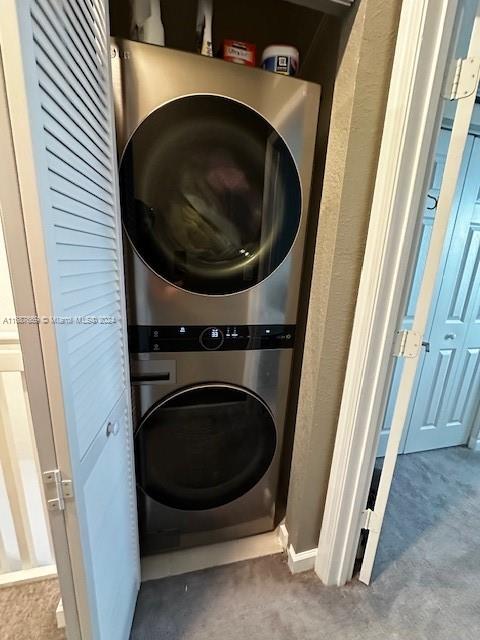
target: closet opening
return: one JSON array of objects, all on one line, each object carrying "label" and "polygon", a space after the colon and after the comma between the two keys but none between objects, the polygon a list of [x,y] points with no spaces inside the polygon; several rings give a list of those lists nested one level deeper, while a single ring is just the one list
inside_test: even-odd
[{"label": "closet opening", "polygon": [[[138,513],[144,574],[150,578],[185,571],[185,558],[193,558],[190,569],[203,568],[207,556],[219,564],[217,544],[236,544],[241,557],[281,551],[278,532],[286,513],[299,380],[317,226],[336,73],[341,56],[341,33],[348,11],[336,3],[253,2],[240,3],[161,0],[159,14],[155,3],[110,3],[111,50],[124,241],[130,360],[133,387]],[[288,69],[282,67],[276,55],[276,74],[261,58],[283,46]],[[204,6],[203,29],[212,29],[211,45],[204,49],[195,29]],[[250,438],[240,424],[245,420],[255,426]],[[146,4],[150,6],[149,22],[141,22]]]}]

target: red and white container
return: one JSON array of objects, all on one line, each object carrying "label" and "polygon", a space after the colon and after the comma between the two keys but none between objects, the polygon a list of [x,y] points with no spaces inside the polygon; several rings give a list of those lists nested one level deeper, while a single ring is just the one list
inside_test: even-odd
[{"label": "red and white container", "polygon": [[230,40],[226,39],[223,43],[223,59],[232,62],[249,66],[256,66],[256,46],[253,44],[236,40]]}]

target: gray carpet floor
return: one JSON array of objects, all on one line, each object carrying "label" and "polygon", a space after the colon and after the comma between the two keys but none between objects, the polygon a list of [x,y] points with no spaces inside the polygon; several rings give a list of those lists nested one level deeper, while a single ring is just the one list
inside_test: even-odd
[{"label": "gray carpet floor", "polygon": [[368,587],[355,580],[343,588],[324,587],[312,572],[291,576],[282,554],[145,583],[141,586],[131,640],[386,640],[478,640],[480,636],[480,455],[461,447],[400,456],[398,463],[378,555],[372,584]]}]

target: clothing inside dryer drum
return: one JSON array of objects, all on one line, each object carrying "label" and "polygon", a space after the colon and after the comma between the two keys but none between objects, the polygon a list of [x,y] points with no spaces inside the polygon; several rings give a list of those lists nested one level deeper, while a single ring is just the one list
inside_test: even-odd
[{"label": "clothing inside dryer drum", "polygon": [[257,484],[269,467],[276,450],[276,431],[272,415],[260,400],[241,389],[212,385],[204,387],[188,389],[159,405],[142,421],[136,436],[137,481],[148,496],[165,505],[182,510],[201,510],[222,506],[245,494]]},{"label": "clothing inside dryer drum", "polygon": [[176,286],[193,292],[209,294],[225,294],[248,289],[272,273],[285,258],[295,239],[301,216],[301,188],[295,163],[284,141],[266,121],[253,110],[237,102],[217,96],[197,95],[178,99],[158,108],[146,118],[133,135],[122,158],[120,173],[123,219],[129,237],[140,256],[151,269]]}]

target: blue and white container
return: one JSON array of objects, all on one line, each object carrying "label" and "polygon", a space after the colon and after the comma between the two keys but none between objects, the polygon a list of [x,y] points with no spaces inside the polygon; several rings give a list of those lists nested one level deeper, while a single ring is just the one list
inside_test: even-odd
[{"label": "blue and white container", "polygon": [[299,64],[299,52],[295,47],[286,45],[271,45],[264,50],[262,56],[262,68],[269,71],[285,75],[296,75]]}]

